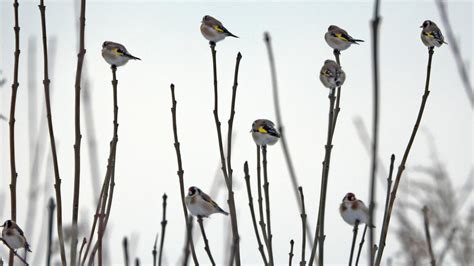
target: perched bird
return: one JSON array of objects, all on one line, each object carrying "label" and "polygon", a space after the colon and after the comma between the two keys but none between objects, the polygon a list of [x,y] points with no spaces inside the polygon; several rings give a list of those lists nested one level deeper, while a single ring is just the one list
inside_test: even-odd
[{"label": "perched bird", "polygon": [[320,79],[324,86],[331,89],[338,87],[343,85],[344,82],[346,77],[345,74],[340,65],[338,65],[335,61],[331,60],[326,60],[320,72]]},{"label": "perched bird", "polygon": [[202,18],[200,29],[203,36],[212,43],[216,43],[220,41],[229,36],[237,38],[239,37],[235,35],[226,29],[220,21],[212,17],[212,16],[207,15]]},{"label": "perched bird", "polygon": [[349,192],[345,196],[341,204],[340,203],[339,211],[342,217],[345,222],[351,225],[355,225],[356,221],[360,223],[368,224],[369,220],[369,210],[364,203],[360,200],[356,199],[354,194]]},{"label": "perched bird", "polygon": [[280,136],[280,134],[275,127],[274,123],[272,121],[265,119],[258,119],[253,122],[252,127],[252,131],[251,129],[252,136],[256,144],[260,146],[273,145],[279,140]]},{"label": "perched bird", "polygon": [[132,59],[135,60],[141,60],[141,59],[130,54],[125,47],[121,44],[109,41],[105,41],[102,46],[102,55],[106,62],[113,66],[119,67],[125,65],[128,61]]},{"label": "perched bird", "polygon": [[186,206],[193,216],[202,217],[208,217],[212,214],[217,213],[221,213],[225,215],[229,214],[217,205],[208,195],[203,192],[198,188],[194,186],[189,188],[188,193],[185,199]]},{"label": "perched bird", "polygon": [[439,47],[443,44],[448,44],[444,41],[444,37],[437,25],[433,22],[429,20],[425,20],[421,26],[419,27],[422,28],[421,35],[421,39],[425,46],[430,47],[428,48],[435,47],[433,46]]},{"label": "perched bird", "polygon": [[325,39],[329,46],[334,49],[340,51],[345,50],[351,46],[351,44],[358,44],[358,42],[364,42],[363,40],[355,39],[350,36],[346,31],[334,25],[330,25],[325,35]]},{"label": "perched bird", "polygon": [[3,227],[2,233],[2,237],[5,241],[12,249],[16,250],[20,248],[23,248],[29,252],[31,252],[30,246],[27,241],[22,230],[21,229],[15,222],[11,220],[7,220],[1,227]]}]

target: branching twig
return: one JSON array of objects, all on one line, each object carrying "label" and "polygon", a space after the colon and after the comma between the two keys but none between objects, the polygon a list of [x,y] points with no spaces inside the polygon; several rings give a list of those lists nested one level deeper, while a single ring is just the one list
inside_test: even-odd
[{"label": "branching twig", "polygon": [[46,109],[48,121],[48,125],[50,140],[53,161],[53,165],[55,178],[55,187],[57,207],[57,226],[59,245],[60,249],[61,261],[63,265],[67,265],[66,258],[64,242],[62,220],[62,207],[61,184],[61,180],[59,171],[59,167],[56,148],[52,117],[50,97],[50,86],[48,58],[47,36],[46,25],[46,20],[44,0],[40,0],[40,4],[39,6],[41,18],[42,37],[44,65],[44,78],[43,82],[44,86],[45,96]]},{"label": "branching twig", "polygon": [[[162,264],[162,259],[165,235],[166,226],[167,224],[166,215],[167,199],[167,195],[165,194],[163,194],[163,202],[162,206],[163,210],[163,214],[161,224],[161,234],[160,247],[158,264],[161,266]],[[156,240],[155,242],[155,247],[156,245]],[[156,264],[155,262],[154,265]]]},{"label": "branching twig", "polygon": [[353,265],[352,264],[354,251],[355,249],[355,245],[357,237],[358,231],[359,222],[357,219],[356,221],[353,228],[353,237],[351,247],[349,262],[349,266]]},{"label": "branching twig", "polygon": [[[188,222],[188,214],[185,202],[184,175],[184,171],[182,166],[182,162],[180,148],[180,144],[178,138],[177,128],[176,109],[177,101],[176,103],[174,88],[174,84],[171,84],[170,86],[172,97],[172,109],[171,107],[173,125],[174,145],[177,157],[178,169],[177,174],[179,179],[181,200],[184,217],[187,224]],[[194,244],[192,238],[192,234],[190,231],[191,229],[188,223],[187,228],[189,236],[189,247],[191,250],[192,255],[195,265],[199,265],[195,251]]]},{"label": "branching twig", "polygon": [[203,238],[205,246],[205,248],[204,248],[210,260],[212,265],[216,265],[213,258],[209,245],[208,241],[204,228],[202,221],[202,217],[200,215],[197,220],[200,227],[200,228]]},{"label": "branching twig", "polygon": [[293,252],[294,245],[294,241],[293,238],[290,242],[290,246],[289,259],[289,266],[293,265],[292,264],[292,260],[294,255]]},{"label": "branching twig", "polygon": [[249,202],[249,208],[251,213],[252,221],[257,241],[258,245],[258,249],[261,255],[264,265],[268,265],[268,263],[260,236],[257,225],[255,212],[253,202],[252,192],[250,182],[250,178],[247,160],[244,164],[244,167],[245,179],[247,191]]},{"label": "branching twig", "polygon": [[81,0],[80,19],[79,17],[80,23],[79,50],[77,64],[75,82],[75,132],[74,155],[74,190],[73,195],[72,218],[72,227],[71,248],[70,252],[71,254],[71,258],[70,262],[72,266],[76,264],[78,230],[77,224],[78,222],[79,205],[80,187],[80,159],[81,137],[82,139],[80,128],[80,100],[81,82],[82,68],[86,51],[85,46],[84,34],[85,30],[85,16],[86,0]]},{"label": "branching twig", "polygon": [[302,209],[301,215],[302,227],[302,248],[301,253],[302,251],[301,257],[300,266],[302,266],[306,265],[305,257],[306,243],[306,231],[307,219],[307,215],[305,209],[305,205],[304,198],[303,189],[300,185],[300,187],[298,187]]},{"label": "branching twig", "polygon": [[83,250],[87,242],[87,239],[84,237],[81,245],[79,254],[78,259],[77,265],[80,265],[81,263],[82,253],[83,255]]},{"label": "branching twig", "polygon": [[[0,242],[1,240],[10,251],[10,253],[11,253],[15,256],[27,266],[29,265],[14,249],[10,247],[10,246],[4,239],[0,237]],[[9,265],[11,265],[10,263]]]},{"label": "branching twig", "polygon": [[431,260],[430,262],[432,266],[436,266],[436,261],[433,250],[432,245],[431,237],[429,229],[428,206],[424,206],[422,209],[424,220],[424,230],[425,232],[428,249]]},{"label": "branching twig", "polygon": [[[274,107],[275,111],[276,123],[281,136],[280,137],[280,143],[282,144],[282,148],[284,156],[289,173],[290,179],[293,189],[294,195],[299,207],[301,213],[302,209],[302,206],[299,200],[298,189],[298,178],[297,178],[293,163],[284,132],[284,127],[281,115],[281,111],[279,99],[278,87],[276,69],[270,35],[267,31],[264,35],[264,40],[267,47],[268,54],[272,81]],[[305,225],[309,243],[311,247],[313,244],[312,235],[310,231],[309,225],[306,223]]]},{"label": "branching twig", "polygon": [[367,227],[369,226],[365,225],[361,240],[360,244],[359,242],[359,247],[356,259],[355,265],[357,266],[359,263],[359,261],[361,253],[365,240],[365,236],[367,231]]},{"label": "branching twig", "polygon": [[[430,92],[429,87],[431,68],[432,57],[434,52],[433,47],[428,49],[429,53],[428,63],[427,68],[427,73],[425,86],[424,93],[422,97],[422,100],[418,114],[413,130],[406,148],[401,162],[398,169],[393,189],[391,193],[390,200],[387,213],[387,218],[383,226],[387,228],[386,230],[382,232],[381,239],[381,243],[385,243],[386,237],[387,237],[388,229],[393,208],[396,197],[397,192],[403,171],[404,171],[406,162],[420,124],[426,103],[428,97]],[[383,248],[377,253],[376,260],[376,265],[380,265],[383,252]]]}]

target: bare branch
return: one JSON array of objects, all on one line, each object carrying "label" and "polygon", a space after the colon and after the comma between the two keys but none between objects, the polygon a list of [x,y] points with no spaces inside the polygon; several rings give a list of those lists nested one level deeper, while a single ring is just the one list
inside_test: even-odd
[{"label": "bare branch", "polygon": [[302,248],[301,253],[302,251],[301,257],[300,266],[302,266],[306,265],[305,255],[306,247],[306,226],[304,225],[307,225],[307,216],[305,208],[304,196],[303,192],[303,188],[300,186],[298,189],[299,191],[302,209],[301,215],[302,227]]},{"label": "bare branch", "polygon": [[[165,235],[166,226],[167,224],[166,215],[167,199],[167,195],[165,194],[163,194],[163,204],[162,202],[163,214],[161,224],[161,236],[160,245],[159,260],[158,264],[161,266],[162,264],[162,259]],[[156,245],[156,240],[155,242],[155,247]]]},{"label": "bare branch", "polygon": [[290,242],[290,246],[289,259],[289,266],[293,265],[292,264],[292,260],[294,256],[293,251],[294,246],[294,242],[293,238]]},{"label": "bare branch", "polygon": [[216,265],[213,258],[209,245],[208,241],[204,228],[202,221],[202,217],[199,216],[197,220],[200,227],[204,242],[205,246],[205,250],[207,254],[208,255],[212,265]]},{"label": "bare branch", "polygon": [[349,266],[353,265],[352,264],[353,258],[355,247],[355,245],[357,238],[359,224],[359,220],[356,220],[356,221],[353,228],[353,237],[351,247],[349,262]]},{"label": "bare branch", "polygon": [[429,229],[428,206],[427,208],[426,204],[422,209],[422,211],[424,219],[424,227],[429,254],[431,258],[431,260],[430,262],[432,266],[436,266],[436,261],[433,250],[432,245],[431,237]]}]

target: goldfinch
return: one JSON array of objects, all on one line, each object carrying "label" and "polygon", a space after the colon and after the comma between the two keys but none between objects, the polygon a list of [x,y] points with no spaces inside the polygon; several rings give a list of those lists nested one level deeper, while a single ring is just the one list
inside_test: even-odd
[{"label": "goldfinch", "polygon": [[274,123],[272,121],[265,119],[258,119],[258,120],[253,121],[251,133],[252,131],[252,136],[256,144],[260,146],[273,145],[278,142],[279,138],[280,138],[280,134],[275,127]]},{"label": "goldfinch", "polygon": [[325,39],[329,46],[334,49],[340,51],[345,50],[351,46],[351,44],[358,44],[358,42],[364,42],[363,40],[355,39],[350,36],[346,31],[334,25],[330,25],[325,35]]},{"label": "goldfinch", "polygon": [[125,65],[128,61],[132,59],[135,60],[141,60],[141,59],[130,54],[125,47],[121,44],[109,41],[105,41],[102,46],[102,55],[106,62],[111,65],[117,67]]},{"label": "goldfinch", "polygon": [[203,192],[198,188],[194,186],[189,188],[187,196],[185,198],[185,203],[188,209],[193,216],[200,217],[208,217],[212,214],[217,213],[221,213],[225,215],[229,214],[217,205],[208,195]]},{"label": "goldfinch", "polygon": [[320,79],[324,86],[331,89],[341,86],[342,86],[346,78],[345,73],[342,69],[340,65],[338,65],[335,61],[331,60],[326,60],[320,72]]},{"label": "goldfinch", "polygon": [[30,246],[27,241],[22,230],[21,229],[15,222],[11,220],[8,220],[4,222],[4,223],[1,227],[3,227],[2,233],[2,237],[6,242],[12,249],[16,250],[20,248],[24,248],[26,251],[31,252]]},{"label": "goldfinch", "polygon": [[346,194],[341,203],[339,209],[340,214],[344,221],[350,225],[355,225],[356,221],[359,221],[360,224],[368,224],[369,220],[369,210],[364,203],[360,200],[356,199],[355,195],[350,192]]},{"label": "goldfinch", "polygon": [[209,41],[214,44],[220,41],[229,36],[236,38],[239,38],[226,29],[220,21],[212,17],[212,16],[207,15],[202,18],[200,29],[203,36]]},{"label": "goldfinch", "polygon": [[444,41],[444,37],[437,25],[433,22],[429,20],[425,20],[421,26],[419,27],[422,28],[421,35],[421,39],[424,45],[430,48],[435,46],[439,47],[443,44],[448,44]]}]

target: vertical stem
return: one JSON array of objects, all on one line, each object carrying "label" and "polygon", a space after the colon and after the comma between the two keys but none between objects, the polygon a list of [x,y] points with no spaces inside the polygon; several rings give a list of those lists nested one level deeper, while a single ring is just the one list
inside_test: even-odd
[{"label": "vertical stem", "polygon": [[42,37],[44,65],[44,77],[43,82],[45,94],[46,111],[47,115],[48,125],[50,140],[53,162],[53,166],[55,178],[55,182],[54,186],[56,194],[57,210],[57,225],[59,244],[60,249],[61,261],[63,265],[67,265],[65,251],[63,232],[62,221],[62,208],[61,185],[61,181],[58,161],[56,148],[52,114],[51,108],[50,95],[50,86],[48,58],[47,33],[46,28],[46,16],[45,12],[46,8],[43,0],[40,0],[39,11],[40,9],[41,21]]},{"label": "vertical stem", "polygon": [[355,245],[357,237],[358,231],[359,222],[357,219],[356,222],[353,228],[353,237],[352,242],[350,255],[349,262],[349,266],[353,265],[352,264],[354,251],[355,249]]},{"label": "vertical stem", "polygon": [[301,252],[302,252],[300,264],[300,266],[302,266],[306,265],[305,257],[306,243],[306,232],[307,216],[305,209],[305,204],[304,199],[303,188],[300,186],[298,189],[300,194],[302,210],[301,214],[302,226],[302,248]]},{"label": "vertical stem", "polygon": [[192,238],[192,234],[190,226],[188,223],[188,214],[185,202],[184,176],[184,171],[182,166],[182,162],[180,148],[180,144],[178,138],[177,128],[176,109],[177,102],[175,98],[174,85],[175,84],[171,84],[170,86],[172,97],[172,106],[171,110],[172,114],[173,127],[174,145],[176,153],[177,158],[178,168],[177,174],[179,179],[181,200],[184,216],[187,226],[187,233],[189,237],[189,245],[195,265],[199,265],[195,251],[194,244]]},{"label": "vertical stem", "polygon": [[357,266],[359,263],[359,261],[362,249],[365,241],[365,237],[367,230],[368,226],[366,225],[365,225],[361,240],[361,242],[360,242],[358,251],[355,264]]},{"label": "vertical stem", "polygon": [[[15,36],[14,66],[12,89],[10,111],[9,129],[10,139],[10,157],[11,179],[10,187],[11,197],[11,218],[13,221],[17,221],[16,210],[16,190],[17,176],[15,156],[15,114],[17,93],[19,85],[18,78],[19,63],[20,49],[20,40],[19,33],[20,29],[19,24],[18,9],[19,5],[17,0],[14,0],[14,16],[15,24],[14,28]],[[10,250],[9,257],[9,265],[13,266],[14,260],[14,253]]]},{"label": "vertical stem", "polygon": [[129,255],[128,242],[128,238],[126,237],[124,237],[122,243],[124,255],[124,264],[125,266],[129,266]]},{"label": "vertical stem", "polygon": [[293,252],[294,245],[294,241],[293,238],[290,242],[290,246],[289,259],[289,266],[293,265],[292,264],[292,260],[294,255]]},{"label": "vertical stem", "polygon": [[267,147],[268,146],[264,145],[260,148],[262,148],[262,152],[263,158],[262,162],[263,166],[264,183],[263,187],[264,189],[265,199],[266,211],[267,225],[267,231],[269,255],[269,263],[270,265],[274,265],[273,253],[272,240],[271,222],[270,209],[270,205],[269,186],[267,168]]},{"label": "vertical stem", "polygon": [[153,266],[157,266],[157,253],[158,253],[157,249],[158,233],[157,233],[155,237],[154,245],[152,250],[153,260]]},{"label": "vertical stem", "polygon": [[80,248],[77,265],[80,265],[83,252],[84,246],[86,245],[87,241],[88,240],[84,237]]},{"label": "vertical stem", "polygon": [[[433,47],[428,49],[429,56],[428,59],[427,72],[424,92],[421,103],[420,107],[414,127],[400,164],[398,168],[393,189],[391,193],[389,205],[388,204],[387,218],[382,227],[387,229],[382,232],[381,238],[381,242],[385,243],[388,232],[391,216],[397,193],[398,189],[408,156],[414,141],[417,132],[420,125],[423,114],[429,93],[430,93],[429,86],[432,58],[434,51]],[[383,252],[383,248],[377,252],[375,265],[380,265]]]},{"label": "vertical stem", "polygon": [[82,139],[80,128],[80,102],[81,80],[82,70],[85,53],[86,53],[84,36],[85,28],[85,16],[86,0],[81,0],[80,17],[80,23],[79,50],[77,64],[75,82],[75,132],[74,155],[74,185],[72,213],[72,225],[71,248],[70,252],[71,254],[71,258],[70,262],[72,266],[75,266],[77,261],[76,257],[77,253],[78,235],[78,229],[77,225],[78,221],[80,186],[80,159],[81,137]]},{"label": "vertical stem", "polygon": [[436,266],[436,261],[433,250],[432,245],[431,237],[429,229],[428,206],[424,206],[422,209],[424,220],[424,229],[426,237],[428,249],[431,260],[430,262],[431,266]]},{"label": "vertical stem", "polygon": [[51,265],[52,242],[53,226],[54,221],[53,219],[55,206],[54,199],[52,198],[50,198],[48,206],[48,218],[49,216],[48,223],[48,229],[47,248],[46,265],[49,266]]},{"label": "vertical stem", "polygon": [[258,249],[261,255],[264,265],[268,265],[268,263],[264,250],[261,240],[257,225],[255,212],[253,202],[252,192],[250,182],[250,178],[247,160],[244,164],[244,167],[245,179],[247,191],[249,202],[249,208],[251,213],[252,221],[258,245]]},{"label": "vertical stem", "polygon": [[163,202],[162,206],[163,210],[163,214],[161,224],[161,239],[160,243],[159,256],[158,265],[162,266],[162,256],[164,244],[165,234],[166,227],[167,223],[166,216],[167,198],[167,194],[163,194]]},{"label": "vertical stem", "polygon": [[200,217],[199,215],[197,220],[200,227],[200,228],[203,238],[205,246],[205,250],[210,260],[212,265],[214,266],[216,265],[213,258],[209,245],[208,241],[203,224],[201,215]]},{"label": "vertical stem", "polygon": [[259,218],[259,224],[261,228],[262,234],[267,250],[268,254],[270,253],[268,237],[266,231],[266,227],[264,215],[262,187],[261,176],[261,148],[259,145],[255,145],[257,146],[257,188],[258,196]]}]

